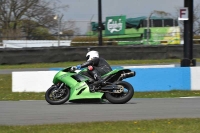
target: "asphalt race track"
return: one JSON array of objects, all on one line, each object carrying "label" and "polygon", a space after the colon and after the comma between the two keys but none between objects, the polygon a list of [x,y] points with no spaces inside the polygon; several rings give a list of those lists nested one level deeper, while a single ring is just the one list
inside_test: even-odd
[{"label": "asphalt race track", "polygon": [[65,123],[83,122],[102,121],[107,121],[130,120],[154,119],[167,118],[200,118],[200,97],[195,98],[152,98],[154,99],[148,98],[134,98],[126,104],[112,104],[108,103],[84,104],[66,103],[62,105],[49,105],[45,100],[31,101],[0,101],[0,125],[29,125],[42,124]]}]

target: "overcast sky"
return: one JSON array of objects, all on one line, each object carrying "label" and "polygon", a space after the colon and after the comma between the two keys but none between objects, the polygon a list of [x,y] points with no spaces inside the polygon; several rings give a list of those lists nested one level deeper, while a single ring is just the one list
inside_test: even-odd
[{"label": "overcast sky", "polygon": [[[105,20],[106,15],[107,16],[120,15],[126,15],[127,18],[133,17],[148,16],[152,11],[156,10],[163,11],[176,15],[176,8],[179,7],[183,7],[184,5],[184,0],[102,0],[102,20]],[[57,0],[62,4],[70,5],[67,11],[63,11],[65,21],[71,20],[78,21],[77,24],[80,25],[80,23],[82,23],[86,24],[86,22],[81,22],[82,21],[90,21],[91,17],[93,22],[98,20],[98,0]],[[194,5],[199,4],[200,4],[200,0],[194,0]]]}]

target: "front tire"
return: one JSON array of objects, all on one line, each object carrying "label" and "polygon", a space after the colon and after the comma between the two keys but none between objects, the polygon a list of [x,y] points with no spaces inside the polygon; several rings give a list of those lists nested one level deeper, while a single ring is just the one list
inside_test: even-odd
[{"label": "front tire", "polygon": [[59,88],[59,92],[58,90],[57,92],[58,88],[56,85],[51,86],[46,92],[45,95],[45,99],[48,103],[52,105],[56,105],[63,104],[69,100],[70,95],[70,91],[68,87],[64,86],[60,89]]},{"label": "front tire", "polygon": [[[112,94],[114,93],[105,93],[105,96],[108,101],[114,104],[122,104],[126,103],[133,97],[134,93],[134,89],[131,84],[125,81],[119,81],[114,84],[119,85],[120,85],[124,87],[124,89],[127,89],[128,91],[127,93],[123,93],[125,92],[117,94],[116,93]],[[124,95],[125,94],[127,95]]]}]

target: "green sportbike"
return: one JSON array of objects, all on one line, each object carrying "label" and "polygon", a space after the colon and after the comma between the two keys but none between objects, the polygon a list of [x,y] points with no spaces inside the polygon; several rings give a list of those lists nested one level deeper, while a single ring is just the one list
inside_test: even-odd
[{"label": "green sportbike", "polygon": [[110,72],[102,76],[105,82],[106,80],[106,85],[102,86],[101,86],[96,90],[95,88],[95,91],[91,91],[91,87],[93,87],[94,79],[85,73],[87,70],[87,68],[79,71],[70,69],[73,67],[68,67],[66,68],[61,70],[54,76],[53,80],[53,84],[45,93],[45,98],[48,103],[52,105],[56,105],[63,104],[66,102],[79,103],[88,101],[94,101],[98,100],[101,101],[106,100],[114,104],[122,104],[126,103],[132,98],[134,94],[134,90],[133,86],[129,83],[125,81],[123,81],[123,79],[132,77],[136,75],[135,71],[131,71],[130,69],[114,69]]}]

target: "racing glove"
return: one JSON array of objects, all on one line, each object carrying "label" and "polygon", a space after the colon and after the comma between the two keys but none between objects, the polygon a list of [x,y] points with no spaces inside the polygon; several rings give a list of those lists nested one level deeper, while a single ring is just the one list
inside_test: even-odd
[{"label": "racing glove", "polygon": [[72,66],[71,69],[71,71],[74,71],[78,68],[76,66]]},{"label": "racing glove", "polygon": [[76,69],[80,70],[78,69],[81,69],[81,65],[77,65],[76,68]]}]

